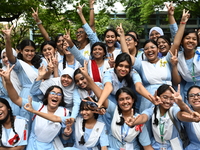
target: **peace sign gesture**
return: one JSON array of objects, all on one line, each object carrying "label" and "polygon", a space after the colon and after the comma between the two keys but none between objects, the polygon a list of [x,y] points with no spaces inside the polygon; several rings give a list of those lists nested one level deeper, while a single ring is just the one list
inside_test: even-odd
[{"label": "peace sign gesture", "polygon": [[80,69],[82,73],[85,77],[89,75],[88,72],[88,68],[87,70],[88,65],[88,61],[84,60],[84,67],[81,67]]},{"label": "peace sign gesture", "polygon": [[122,35],[124,35],[124,31],[122,27],[122,23],[120,23],[120,25],[116,27],[116,29],[117,33],[121,36]]},{"label": "peace sign gesture", "polygon": [[14,65],[10,67],[10,66],[8,63],[7,67],[6,71],[5,71],[1,69],[0,70],[0,74],[4,79],[6,81],[10,81],[10,74],[15,65]]},{"label": "peace sign gesture", "polygon": [[82,14],[82,9],[85,5],[85,3],[82,5],[81,6],[79,2],[79,5],[77,7],[77,12],[79,15]]},{"label": "peace sign gesture", "polygon": [[174,56],[173,54],[170,49],[170,51],[169,51],[171,55],[172,56],[170,60],[171,64],[173,67],[177,66],[178,62],[177,54],[177,50],[176,48]]},{"label": "peace sign gesture", "polygon": [[70,29],[67,30],[65,27],[65,35],[63,36],[64,38],[67,42],[68,43],[72,41],[71,38],[70,33]]},{"label": "peace sign gesture", "polygon": [[183,102],[182,99],[182,97],[180,93],[180,83],[178,86],[177,93],[170,85],[170,89],[171,89],[173,93],[172,96],[173,96],[175,101],[177,104],[181,102]]},{"label": "peace sign gesture", "polygon": [[[180,111],[180,116],[181,116],[180,120],[182,121],[193,122],[197,122],[197,124],[200,120],[200,114],[197,112],[191,110],[187,104],[186,107],[186,111]],[[185,118],[182,118],[183,117]]]},{"label": "peace sign gesture", "polygon": [[131,110],[131,116],[125,119],[125,123],[130,127],[132,127],[136,125],[135,122],[140,116],[139,114],[137,117],[134,117],[133,108]]},{"label": "peace sign gesture", "polygon": [[34,10],[31,6],[32,11],[33,11],[32,15],[33,19],[37,22],[41,22],[40,21],[38,14],[38,6],[36,10]]},{"label": "peace sign gesture", "polygon": [[171,1],[169,6],[166,2],[165,5],[167,7],[168,11],[168,15],[169,15],[173,16],[174,14],[175,7],[173,5],[173,1]]},{"label": "peace sign gesture", "polygon": [[3,35],[4,33],[5,38],[10,38],[13,27],[13,24],[9,29],[8,26],[7,24],[4,30],[2,30]]},{"label": "peace sign gesture", "polygon": [[190,10],[186,11],[185,10],[184,8],[183,11],[181,21],[182,22],[186,23],[188,20],[190,16],[189,11]]},{"label": "peace sign gesture", "polygon": [[155,105],[159,105],[163,103],[160,98],[161,97],[157,96],[157,91],[155,91],[154,98],[152,98],[152,103]]}]

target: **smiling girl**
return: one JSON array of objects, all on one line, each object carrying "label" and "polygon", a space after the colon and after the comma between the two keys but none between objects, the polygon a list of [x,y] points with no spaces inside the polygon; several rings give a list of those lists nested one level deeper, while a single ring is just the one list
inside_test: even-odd
[{"label": "smiling girl", "polygon": [[108,137],[106,131],[106,127],[104,123],[97,120],[98,116],[99,115],[95,113],[95,111],[91,109],[91,101],[82,101],[80,105],[80,115],[76,119],[74,131],[73,131],[71,127],[72,123],[70,120],[65,117],[61,117],[54,115],[41,112],[35,110],[32,106],[31,102],[30,102],[25,105],[25,109],[40,116],[52,121],[57,122],[62,122],[67,125],[64,131],[63,138],[67,141],[71,135],[74,134],[75,142],[73,147],[65,148],[63,149],[66,150],[80,150],[78,149],[85,150],[89,150],[98,149],[105,150],[109,149],[107,148],[109,144]]},{"label": "smiling girl", "polygon": [[[144,54],[146,57],[146,59],[141,61],[141,59],[139,59],[131,55],[127,48],[127,46],[125,42],[124,32],[122,26],[120,25],[117,29],[120,34],[121,32],[121,41],[122,51],[128,53],[131,57],[133,63],[133,67],[140,75],[145,88],[149,91],[149,93],[153,95],[156,90],[159,86],[163,84],[167,84],[172,85],[172,74],[173,76],[173,81],[174,79],[174,74],[171,73],[170,61],[175,52],[178,48],[181,42],[180,37],[181,39],[183,31],[182,28],[179,28],[174,40],[174,42],[170,50],[173,54],[172,55],[169,51],[166,56],[161,58],[158,57],[158,51],[159,53],[157,42],[151,39],[150,39],[146,41],[145,42],[143,46],[144,48]],[[139,113],[140,113],[144,110],[153,106],[153,104],[148,100],[144,97],[142,97],[140,101],[139,108]],[[185,19],[189,16],[188,11],[183,10],[183,13],[182,18]]]},{"label": "smiling girl", "polygon": [[[103,106],[108,109],[106,109],[107,113],[109,113],[111,117],[106,119],[111,119],[111,130],[109,136],[110,147],[114,149],[123,149],[127,150],[131,149],[135,150],[139,150],[140,148],[138,144],[138,137],[140,143],[143,147],[146,150],[151,150],[152,148],[150,144],[150,139],[145,125],[141,125],[131,128],[125,123],[128,118],[133,116],[137,116],[137,113],[135,113],[135,102],[137,101],[137,97],[135,93],[131,89],[127,87],[123,87],[123,88],[118,89],[115,96],[116,96],[117,105],[111,101],[107,99],[104,101]],[[80,69],[88,81],[90,87],[94,92],[99,99],[100,95],[101,97],[102,91],[92,80],[87,73],[86,67]]]},{"label": "smiling girl", "polygon": [[[92,59],[89,60],[88,69],[88,71],[91,76],[94,80],[96,82],[102,82],[103,76],[105,71],[109,69],[110,67],[109,62],[108,64],[108,59],[106,57],[107,53],[106,48],[104,44],[100,42],[97,42],[93,44],[91,48],[91,52],[90,55]],[[69,51],[73,54],[77,61],[79,61],[82,66],[84,65],[84,60],[88,60],[88,59],[84,57],[81,53],[76,47],[72,41],[69,32],[67,32],[65,38],[67,41],[69,45]]]},{"label": "smiling girl", "polygon": [[[199,150],[200,148],[200,131],[199,133],[200,125],[200,90],[200,86],[198,86],[194,85],[190,87],[187,92],[187,98],[188,102],[192,109],[192,110],[189,114],[185,112],[183,112],[186,116],[180,114],[179,117],[180,120],[182,121],[189,139],[190,143],[185,149],[186,150]],[[194,114],[197,112],[197,115]]]},{"label": "smiling girl", "polygon": [[[61,125],[57,123],[53,123],[49,121],[38,116],[34,115],[32,119],[32,127],[29,139],[29,142],[27,146],[27,149],[32,150],[55,150],[53,143],[57,143],[54,141],[55,137],[59,142],[61,140],[56,136],[60,134]],[[60,116],[67,116],[69,115],[69,111],[65,108],[63,107],[66,105],[64,101],[64,95],[62,90],[63,89],[58,86],[52,86],[47,89],[43,99],[43,103],[33,101],[33,108],[39,111]],[[6,87],[10,90],[8,90],[8,94],[11,100],[17,105],[21,107],[23,107],[27,102],[28,104],[28,99],[23,98],[18,95],[16,91],[13,87],[12,83],[10,80],[10,72],[14,66],[12,68],[8,68],[7,71],[4,71],[0,73],[4,78],[6,83]]]},{"label": "smiling girl", "polygon": [[1,98],[0,99],[0,132],[1,138],[0,149],[3,150],[24,150],[24,149],[27,144],[28,129],[27,126],[27,120],[24,118],[17,116],[13,116],[12,109],[9,104],[5,99]]},{"label": "smiling girl", "polygon": [[73,104],[73,100],[72,98],[73,92],[75,85],[73,79],[74,74],[74,70],[71,68],[67,67],[61,72],[61,76],[60,77],[52,78],[43,81],[46,71],[46,69],[44,68],[39,69],[39,73],[37,78],[33,84],[31,88],[30,93],[34,96],[38,96],[45,95],[46,91],[50,86],[54,86],[55,85],[61,87],[63,91],[63,95],[65,103],[66,103],[65,107],[72,111]]},{"label": "smiling girl", "polygon": [[[131,126],[139,124],[142,124],[148,121],[150,121],[151,125],[151,130],[153,134],[151,141],[151,144],[154,149],[176,150],[178,149],[181,150],[183,149],[182,142],[179,135],[180,128],[181,124],[179,120],[180,107],[182,111],[183,110],[187,110],[185,108],[185,103],[182,102],[182,100],[176,100],[179,98],[180,94],[180,85],[177,92],[174,91],[173,88],[166,84],[163,84],[157,89],[156,94],[156,98],[161,100],[162,104],[158,105],[153,108],[146,109],[143,113],[136,118],[128,119],[127,123],[130,127]],[[177,107],[177,105],[173,105],[175,101],[179,107]],[[133,121],[131,124],[131,120]],[[176,125],[173,124],[175,123]]]}]

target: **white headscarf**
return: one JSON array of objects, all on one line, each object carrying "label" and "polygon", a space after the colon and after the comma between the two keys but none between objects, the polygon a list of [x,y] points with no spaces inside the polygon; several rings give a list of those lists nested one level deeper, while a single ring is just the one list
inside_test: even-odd
[{"label": "white headscarf", "polygon": [[[16,57],[17,57],[17,51],[16,53],[15,49],[12,48],[13,55]],[[1,60],[3,56],[3,53],[7,52],[6,51],[5,47],[1,52]],[[2,63],[4,67],[6,65]]]},{"label": "white headscarf", "polygon": [[[21,84],[15,71],[13,69],[11,72],[11,76],[10,74],[11,81],[14,87],[18,94],[20,94],[21,88]],[[3,56],[3,52],[4,54],[6,51],[6,49],[5,48],[4,48],[1,53],[1,60]],[[16,58],[17,57],[17,53],[12,47],[13,54]],[[7,68],[7,66],[2,62],[3,67],[1,68],[4,70],[8,69]]]},{"label": "white headscarf", "polygon": [[161,36],[164,35],[163,30],[159,27],[154,27],[150,29],[149,34],[149,38],[150,40],[150,36],[151,32],[155,30],[156,31],[159,33],[160,33]]},{"label": "white headscarf", "polygon": [[53,78],[48,79],[41,83],[40,88],[40,89],[43,93],[44,95],[46,91],[50,86],[56,85],[61,87],[63,91],[64,95],[64,100],[67,105],[65,106],[71,111],[70,107],[71,109],[73,105],[73,91],[75,86],[73,78],[74,74],[74,69],[67,67],[61,72],[61,76],[66,74],[70,76],[71,77],[73,81],[72,82],[69,86],[64,87],[61,83],[61,77]]}]

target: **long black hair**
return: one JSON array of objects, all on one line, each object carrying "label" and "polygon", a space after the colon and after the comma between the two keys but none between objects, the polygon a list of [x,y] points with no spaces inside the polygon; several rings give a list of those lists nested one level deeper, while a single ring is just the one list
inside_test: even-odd
[{"label": "long black hair", "polygon": [[[80,107],[80,111],[85,110],[90,110],[90,108],[88,106],[87,102],[81,101]],[[84,145],[85,143],[84,134],[83,134],[79,142],[79,144]],[[82,126],[82,131],[85,132],[85,126],[86,120],[83,119]],[[94,113],[94,117],[97,121],[98,118],[98,114],[96,113]]]},{"label": "long black hair", "polygon": [[105,54],[104,57],[108,55],[107,54],[106,45],[104,43],[100,42],[97,42],[93,44],[91,48],[90,57],[91,55],[93,59],[93,54],[92,54],[95,46],[101,46],[103,49]]},{"label": "long black hair", "polygon": [[[173,92],[170,87],[170,85],[166,84],[162,84],[157,90],[157,96],[161,97],[159,96],[165,92],[165,91],[170,90],[173,94]],[[155,118],[153,124],[155,124],[157,126],[159,122],[157,118],[156,119],[157,111],[157,107],[159,106],[155,106],[154,108],[154,112]]]},{"label": "long black hair", "polygon": [[46,105],[48,104],[48,97],[50,92],[55,88],[57,88],[61,90],[61,92],[62,96],[61,101],[59,105],[60,106],[61,106],[65,107],[66,105],[65,101],[64,100],[64,95],[63,91],[61,87],[56,85],[52,85],[54,86],[50,86],[46,91],[43,98],[43,104]]},{"label": "long black hair", "polygon": [[189,100],[189,93],[193,88],[197,88],[200,89],[200,86],[196,85],[194,85],[190,87],[187,91],[187,100]]},{"label": "long black hair", "polygon": [[[23,51],[26,46],[32,46],[35,50],[36,48],[35,43],[32,41],[28,39],[24,39],[20,44],[21,51]],[[39,54],[34,54],[36,55],[32,58],[31,63],[34,67],[38,69],[40,67],[40,63],[42,62],[41,56],[37,55]],[[20,51],[17,56],[17,58],[23,60],[23,56]]]},{"label": "long black hair", "polygon": [[193,29],[188,29],[190,30],[185,30],[182,38],[182,44],[184,39],[184,38],[191,33],[195,33],[197,40],[197,47],[199,44],[199,39],[198,32]]},{"label": "long black hair", "polygon": [[[131,97],[134,101],[133,105],[132,106],[132,107],[134,111],[135,114],[135,105],[137,101],[137,95],[136,94],[131,88],[127,87],[123,87],[119,89],[118,89],[116,93],[115,98],[117,101],[118,102],[119,95],[122,93],[126,93],[131,96]],[[120,120],[120,122],[116,122],[117,125],[123,125],[125,120],[124,119],[121,115]],[[117,102],[118,110],[119,115],[122,114],[122,111]]]},{"label": "long black hair", "polygon": [[131,75],[130,74],[132,67],[132,61],[130,56],[128,56],[130,55],[126,53],[123,53],[119,54],[116,58],[115,62],[115,66],[114,70],[116,74],[116,67],[118,67],[121,62],[126,61],[128,62],[129,66],[129,72],[124,78],[126,82],[128,87],[131,87],[133,82],[131,81],[133,81]]},{"label": "long black hair", "polygon": [[[0,103],[2,103],[6,105],[8,112],[8,113],[5,119],[1,120],[0,123],[1,127],[0,128],[0,141],[2,138],[2,129],[3,123],[5,123],[8,119],[10,116],[11,126],[12,128],[14,133],[17,135],[19,134],[15,131],[14,122],[15,120],[13,115],[11,107],[6,99],[2,98],[0,98]],[[18,142],[19,140],[19,138],[17,138],[14,144]],[[2,142],[1,143],[3,146]]]},{"label": "long black hair", "polygon": [[55,50],[56,48],[56,43],[53,41],[45,41],[41,44],[40,49],[40,51],[44,57],[43,53],[43,49],[45,45],[51,45]]}]

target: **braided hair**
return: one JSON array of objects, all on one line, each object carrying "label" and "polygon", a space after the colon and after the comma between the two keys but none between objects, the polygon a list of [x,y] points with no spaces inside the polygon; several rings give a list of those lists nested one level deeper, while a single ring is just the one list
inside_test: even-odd
[{"label": "braided hair", "polygon": [[[173,92],[170,87],[170,85],[166,84],[162,84],[157,90],[157,96],[159,96],[166,91],[169,90],[173,93]],[[159,121],[158,120],[156,116],[157,114],[157,107],[159,106],[155,106],[154,108],[154,112],[153,110],[155,117],[153,124],[157,126],[158,126]]]},{"label": "braided hair", "polygon": [[[85,110],[89,110],[89,108],[87,102],[81,101],[80,107],[80,111]],[[85,144],[84,133],[81,137],[80,141],[79,142],[80,145],[84,145]],[[86,120],[83,119],[82,126],[82,131],[85,132],[85,126]],[[94,113],[94,118],[97,119],[98,118],[98,114]]]},{"label": "braided hair", "polygon": [[[0,128],[0,135],[1,145],[3,145],[2,142],[2,127],[3,125],[8,119],[10,116],[11,125],[13,132],[17,135],[18,135],[16,131],[15,130],[14,123],[15,119],[13,115],[12,110],[7,100],[3,98],[0,98],[0,103],[4,103],[2,104],[6,105],[8,112],[8,113],[5,119],[1,120],[0,123],[1,127]],[[14,144],[18,142],[19,140],[19,138],[17,138]]]}]

